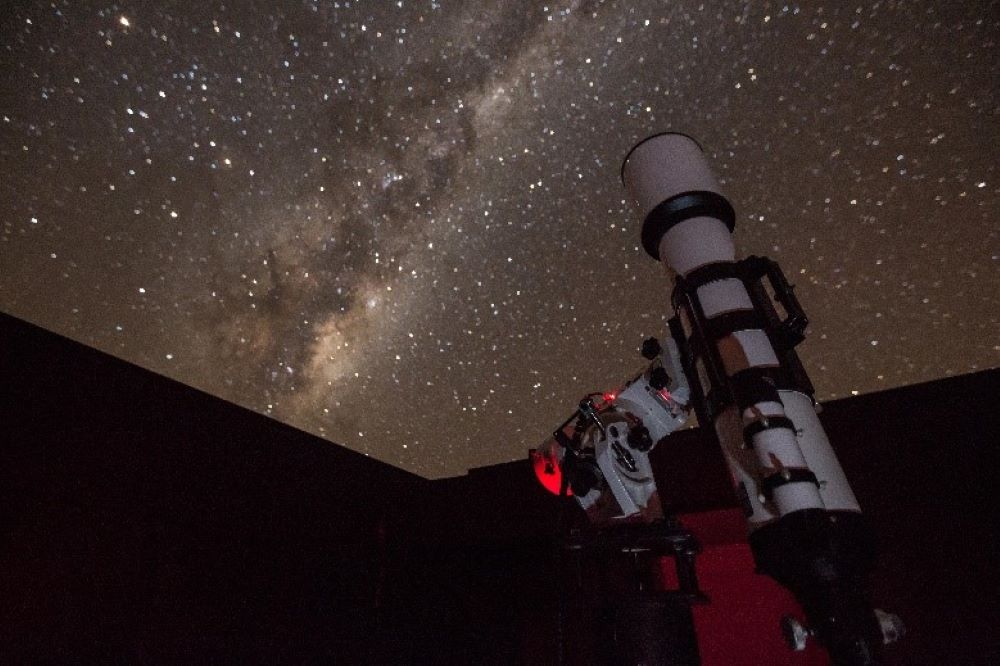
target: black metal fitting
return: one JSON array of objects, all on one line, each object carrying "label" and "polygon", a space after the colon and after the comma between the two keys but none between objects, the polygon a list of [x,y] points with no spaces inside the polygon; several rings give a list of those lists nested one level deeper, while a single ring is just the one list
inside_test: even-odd
[{"label": "black metal fitting", "polygon": [[669,386],[671,379],[669,375],[663,367],[656,367],[650,372],[649,379],[649,383],[652,388],[658,391],[665,389]]},{"label": "black metal fitting", "polygon": [[688,191],[666,199],[651,210],[646,216],[642,225],[641,236],[642,245],[649,255],[659,261],[659,244],[664,234],[681,222],[697,217],[711,217],[723,222],[732,233],[735,226],[735,212],[729,201],[723,195],[710,191]]},{"label": "black metal fitting", "polygon": [[662,347],[659,341],[656,337],[650,337],[643,341],[641,349],[641,355],[648,360],[652,361],[662,353]]}]

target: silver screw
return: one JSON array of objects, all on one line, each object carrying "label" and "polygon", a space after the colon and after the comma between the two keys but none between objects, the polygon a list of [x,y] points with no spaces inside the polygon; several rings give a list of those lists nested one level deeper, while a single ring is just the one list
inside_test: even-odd
[{"label": "silver screw", "polygon": [[787,615],[782,618],[780,623],[783,636],[786,642],[792,650],[797,652],[805,649],[810,633],[806,627],[794,617],[790,615]]}]

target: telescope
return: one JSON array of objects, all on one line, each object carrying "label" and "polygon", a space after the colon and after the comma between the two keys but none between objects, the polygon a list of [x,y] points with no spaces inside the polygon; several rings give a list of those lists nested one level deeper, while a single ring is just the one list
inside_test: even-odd
[{"label": "telescope", "polygon": [[651,523],[664,518],[647,454],[695,413],[702,428],[713,432],[722,450],[744,515],[756,569],[790,590],[803,609],[808,627],[788,618],[783,627],[790,645],[800,650],[808,636],[814,636],[838,666],[879,664],[880,647],[902,634],[900,619],[871,606],[867,581],[875,562],[874,537],[819,419],[812,386],[794,348],[803,341],[808,319],[777,263],[761,256],[736,259],[734,208],[722,192],[699,144],[687,135],[669,131],[643,139],[627,154],[621,169],[621,180],[642,222],[641,239],[644,250],[665,267],[672,280],[670,331],[665,341],[647,340],[642,351],[652,363],[617,392],[584,399],[577,410],[533,456],[537,477],[561,495],[572,495],[596,525],[613,530],[616,525],[639,522]]}]

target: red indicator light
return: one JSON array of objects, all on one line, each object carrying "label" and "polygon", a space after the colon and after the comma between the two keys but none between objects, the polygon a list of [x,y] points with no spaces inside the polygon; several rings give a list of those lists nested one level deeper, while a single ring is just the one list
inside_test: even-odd
[{"label": "red indicator light", "polygon": [[[559,495],[561,490],[562,480],[562,474],[557,462],[553,457],[545,455],[537,450],[531,450],[529,455],[531,459],[536,477],[543,487],[549,492],[555,495]],[[567,487],[566,492],[566,496],[572,496],[573,494],[571,489]]]}]

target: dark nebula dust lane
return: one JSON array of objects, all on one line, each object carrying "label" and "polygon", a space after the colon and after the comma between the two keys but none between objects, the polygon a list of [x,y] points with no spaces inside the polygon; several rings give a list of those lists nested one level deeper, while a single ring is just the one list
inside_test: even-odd
[{"label": "dark nebula dust lane", "polygon": [[638,344],[665,327],[668,278],[639,248],[639,226],[618,182],[619,162],[635,141],[658,130],[677,129],[699,137],[737,209],[736,243],[743,253],[768,254],[783,264],[813,322],[801,355],[823,400],[998,366],[1000,347],[998,258],[997,3],[736,4],[724,10],[692,2],[402,2],[187,3],[19,3],[2,18],[0,309],[377,458],[435,478],[522,456],[559,422],[584,392],[613,387],[640,364]]}]

